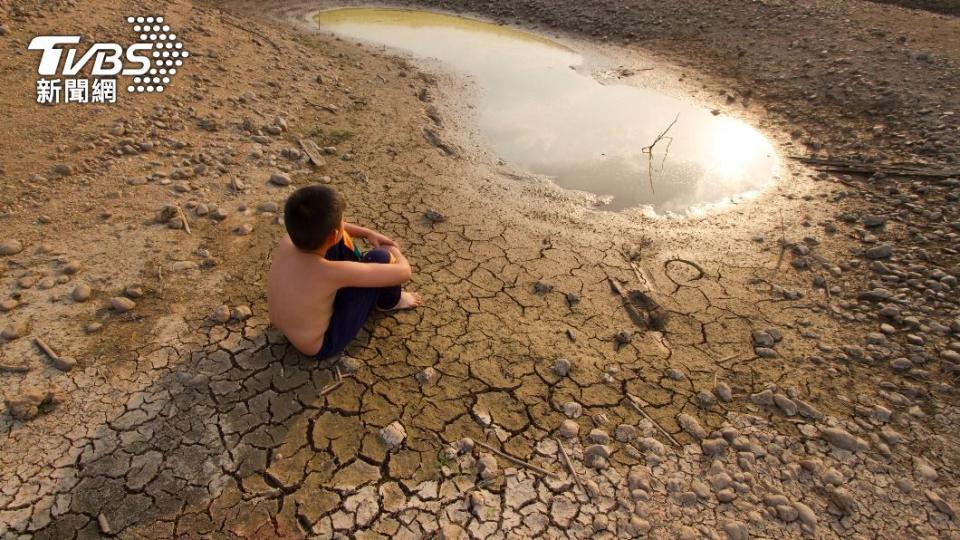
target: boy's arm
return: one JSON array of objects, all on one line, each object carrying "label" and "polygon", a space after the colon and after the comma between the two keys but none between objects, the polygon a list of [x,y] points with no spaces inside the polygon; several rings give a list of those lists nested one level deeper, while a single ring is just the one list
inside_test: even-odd
[{"label": "boy's arm", "polygon": [[388,237],[382,234],[367,228],[347,222],[344,222],[344,229],[352,237],[364,238],[374,247],[396,246],[396,243]]},{"label": "boy's arm", "polygon": [[409,280],[412,273],[409,263],[405,257],[394,248],[389,248],[398,261],[391,264],[367,263],[344,261],[336,263],[340,270],[340,276],[339,283],[341,287],[385,287],[399,285]]}]

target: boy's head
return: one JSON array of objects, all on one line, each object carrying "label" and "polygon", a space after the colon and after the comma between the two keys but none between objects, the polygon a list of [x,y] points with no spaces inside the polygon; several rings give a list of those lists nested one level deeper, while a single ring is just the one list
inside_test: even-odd
[{"label": "boy's head", "polygon": [[332,187],[320,185],[310,185],[297,190],[286,200],[284,212],[285,227],[294,245],[303,251],[315,251],[326,243],[331,237],[335,239],[341,225],[346,204],[342,196]]}]

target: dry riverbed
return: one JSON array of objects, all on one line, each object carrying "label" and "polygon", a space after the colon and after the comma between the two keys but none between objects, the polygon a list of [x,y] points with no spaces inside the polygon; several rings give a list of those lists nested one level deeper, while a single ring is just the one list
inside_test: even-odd
[{"label": "dry riverbed", "polygon": [[[564,191],[498,161],[472,125],[468,84],[443,69],[314,31],[303,21],[309,6],[286,2],[18,2],[0,5],[0,111],[6,134],[0,142],[0,395],[0,537],[402,537],[476,537],[835,538],[958,537],[957,371],[960,357],[958,178],[824,173],[786,159],[776,188],[724,212],[679,221],[595,211],[591,195]],[[869,3],[800,1],[635,3],[616,11],[601,1],[549,8],[534,1],[505,4],[437,3],[538,29],[574,45],[601,35],[626,68],[656,67],[628,77],[632,83],[667,88],[764,128],[784,154],[840,156],[870,163],[912,161],[940,170],[957,167],[958,19]],[[278,209],[293,189],[312,182],[334,183],[350,201],[349,218],[397,238],[416,267],[412,286],[427,298],[418,311],[379,316],[340,361],[321,363],[302,357],[268,325],[263,285],[269,251],[282,230]],[[35,104],[36,55],[25,47],[35,35],[77,33],[99,41],[128,40],[121,13],[162,12],[193,54],[164,95],[123,95],[116,106],[44,107]],[[321,149],[311,160],[300,140]]]}]

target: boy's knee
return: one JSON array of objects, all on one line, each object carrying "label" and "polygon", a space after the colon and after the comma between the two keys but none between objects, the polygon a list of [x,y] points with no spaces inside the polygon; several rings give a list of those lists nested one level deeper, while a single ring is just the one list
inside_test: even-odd
[{"label": "boy's knee", "polygon": [[389,264],[392,260],[392,254],[387,250],[383,248],[374,248],[365,254],[362,259],[363,262],[372,263]]}]

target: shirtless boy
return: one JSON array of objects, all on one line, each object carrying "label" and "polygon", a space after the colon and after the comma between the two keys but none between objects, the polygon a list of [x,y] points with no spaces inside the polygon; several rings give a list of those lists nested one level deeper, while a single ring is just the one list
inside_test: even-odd
[{"label": "shirtless boy", "polygon": [[[347,203],[333,187],[314,185],[297,189],[285,203],[284,218],[287,232],[273,251],[267,286],[268,307],[271,323],[282,332],[295,347],[305,355],[326,358],[340,353],[357,334],[374,308],[392,310],[413,308],[419,305],[421,298],[419,294],[402,291],[400,285],[411,278],[411,267],[394,241],[382,234],[344,221],[342,217]],[[373,249],[362,255],[352,240],[363,237]]]}]

